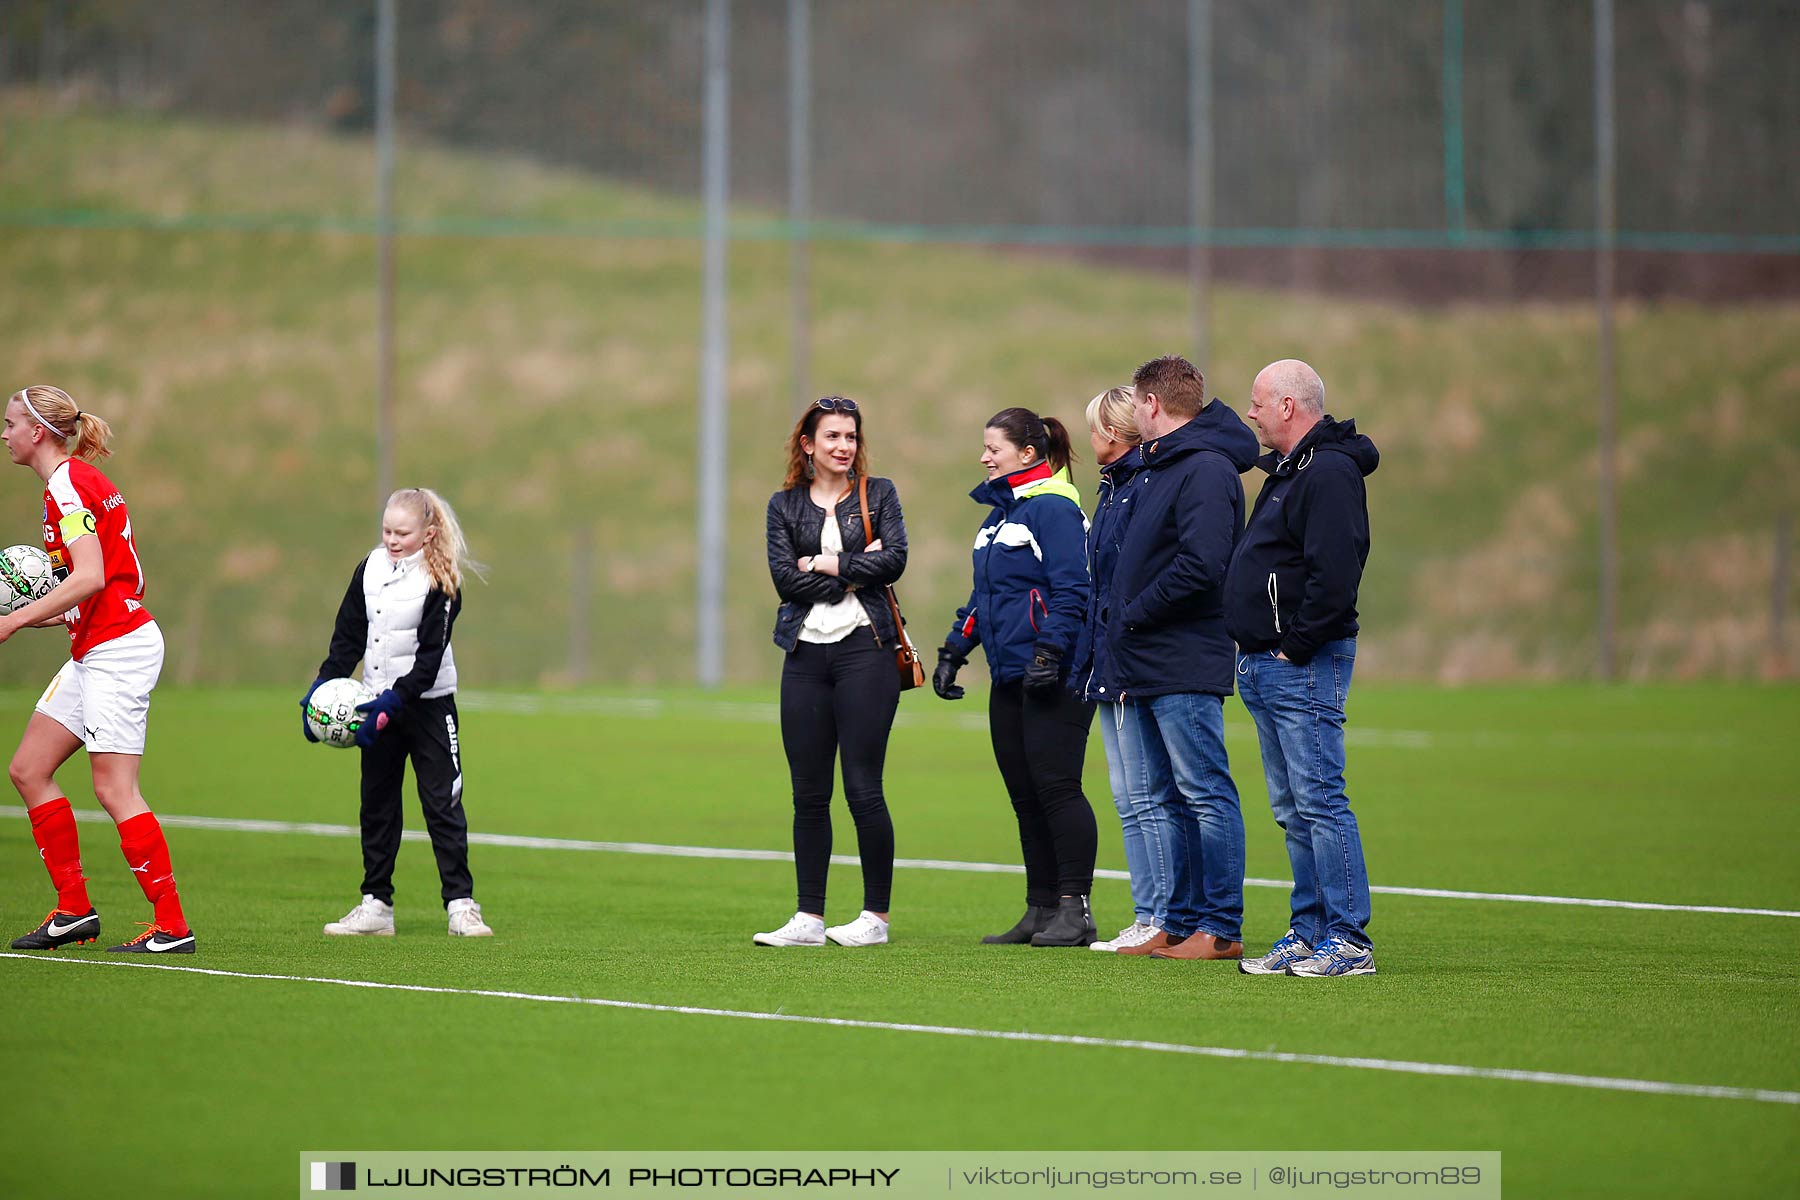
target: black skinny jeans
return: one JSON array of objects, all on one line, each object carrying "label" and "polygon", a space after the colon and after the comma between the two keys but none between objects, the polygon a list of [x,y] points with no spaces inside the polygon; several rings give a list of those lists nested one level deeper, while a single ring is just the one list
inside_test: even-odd
[{"label": "black skinny jeans", "polygon": [[878,645],[870,628],[858,628],[836,644],[797,643],[783,665],[780,699],[782,737],[792,778],[798,911],[824,915],[827,877],[832,849],[831,803],[835,761],[841,755],[845,794],[856,830],[864,884],[864,909],[879,913],[889,912],[895,840],[882,786],[885,753],[899,697],[899,681],[893,652]]},{"label": "black skinny jeans", "polygon": [[990,694],[990,731],[995,757],[1017,818],[1027,881],[1026,902],[1032,906],[1056,907],[1059,896],[1091,894],[1097,847],[1097,823],[1082,789],[1081,776],[1094,705],[1060,688],[1048,696],[1031,694],[1016,682],[993,684]]}]

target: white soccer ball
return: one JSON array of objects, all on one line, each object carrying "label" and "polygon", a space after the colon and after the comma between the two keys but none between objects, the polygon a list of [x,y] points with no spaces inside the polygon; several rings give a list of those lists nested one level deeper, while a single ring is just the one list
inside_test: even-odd
[{"label": "white soccer ball", "polygon": [[364,714],[357,712],[356,706],[375,699],[374,691],[358,680],[349,678],[327,680],[314,691],[306,706],[305,719],[308,727],[322,744],[335,748],[348,748],[354,746],[356,733],[364,719]]},{"label": "white soccer ball", "polygon": [[0,615],[6,615],[48,594],[55,584],[50,557],[42,548],[28,545],[13,545],[0,552]]}]

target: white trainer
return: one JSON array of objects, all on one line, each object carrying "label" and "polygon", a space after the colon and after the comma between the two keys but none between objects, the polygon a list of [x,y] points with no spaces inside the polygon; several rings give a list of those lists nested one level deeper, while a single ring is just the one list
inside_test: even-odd
[{"label": "white trainer", "polygon": [[1091,943],[1089,948],[1094,951],[1115,953],[1122,949],[1139,946],[1146,942],[1156,934],[1157,928],[1152,925],[1135,921],[1131,926],[1124,928],[1112,939]]},{"label": "white trainer", "polygon": [[365,894],[357,906],[353,907],[342,919],[324,925],[323,931],[326,935],[339,936],[393,936],[395,932],[394,910],[392,905],[373,896]]},{"label": "white trainer", "polygon": [[839,945],[847,947],[862,947],[884,945],[888,943],[889,922],[864,909],[855,921],[846,924],[825,929],[825,936]]},{"label": "white trainer", "polygon": [[779,947],[821,947],[825,945],[825,926],[821,918],[797,912],[785,925],[774,931],[753,933],[753,943],[760,945]]},{"label": "white trainer", "polygon": [[447,910],[449,936],[475,937],[492,936],[493,931],[483,920],[480,906],[470,898],[460,898],[449,902]]}]

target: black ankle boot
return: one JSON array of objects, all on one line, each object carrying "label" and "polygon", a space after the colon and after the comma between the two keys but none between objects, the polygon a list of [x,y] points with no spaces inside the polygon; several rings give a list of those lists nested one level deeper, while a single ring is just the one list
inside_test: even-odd
[{"label": "black ankle boot", "polygon": [[1097,932],[1089,907],[1087,895],[1061,897],[1054,918],[1030,939],[1032,945],[1039,947],[1078,947],[1091,945],[1097,938]]},{"label": "black ankle boot", "polygon": [[1035,934],[1047,927],[1056,915],[1057,909],[1053,907],[1030,905],[1015,926],[1003,933],[985,936],[981,939],[983,944],[1027,944],[1032,942]]}]

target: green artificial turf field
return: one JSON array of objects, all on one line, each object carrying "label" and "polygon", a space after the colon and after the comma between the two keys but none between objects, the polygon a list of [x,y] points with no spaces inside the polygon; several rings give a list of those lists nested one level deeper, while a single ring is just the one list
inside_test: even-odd
[{"label": "green artificial turf field", "polygon": [[[289,1195],[300,1149],[1499,1149],[1508,1195],[1793,1195],[1800,1186],[1800,877],[1793,860],[1800,690],[1767,688],[1425,690],[1366,687],[1351,697],[1350,780],[1376,886],[1779,910],[1787,916],[1653,910],[1377,892],[1378,976],[1335,981],[1242,977],[1230,966],[976,944],[1018,916],[1020,876],[916,866],[897,871],[892,945],[875,951],[755,949],[748,936],[792,911],[788,862],[536,845],[476,845],[471,857],[492,940],[447,939],[428,847],[408,841],[400,857],[397,938],[335,940],[318,931],[354,903],[360,864],[355,840],[297,828],[194,828],[176,816],[347,826],[355,823],[355,757],[303,744],[286,692],[170,690],[157,695],[144,788],[168,831],[200,954],[173,964],[222,974],[113,967],[92,947],[40,962],[0,956],[5,1076],[0,1116],[18,1144],[42,1147],[45,1123],[83,1132],[70,1152],[6,1155],[0,1196]],[[770,692],[464,696],[467,808],[477,834],[778,851],[789,846],[786,782]],[[988,751],[979,695],[955,707],[918,692],[904,698],[887,780],[902,858],[1014,863],[1015,833]],[[1234,699],[1226,709],[1254,879],[1284,879],[1287,865],[1266,805],[1247,717]],[[0,909],[10,935],[35,925],[50,898],[18,808],[0,815]],[[84,856],[109,943],[146,913],[105,824],[83,824]],[[898,1023],[1257,1051],[1255,1059],[890,1029]],[[1579,1076],[1549,1083],[1269,1058],[1267,1052]],[[536,995],[870,1022],[847,1027],[533,1000]],[[1258,950],[1286,927],[1283,890],[1247,888],[1246,939]],[[1105,869],[1123,867],[1097,736],[1088,756]],[[1596,1088],[1594,1078],[1766,1091],[1761,1098]],[[1129,921],[1126,884],[1099,882],[1093,907],[1105,930]],[[831,919],[855,914],[857,871],[834,867]],[[372,989],[247,974],[514,993],[509,997]],[[0,692],[0,727],[12,738],[34,695]],[[65,776],[77,809],[94,808],[79,758]],[[838,852],[854,853],[847,815],[839,814]]]}]

